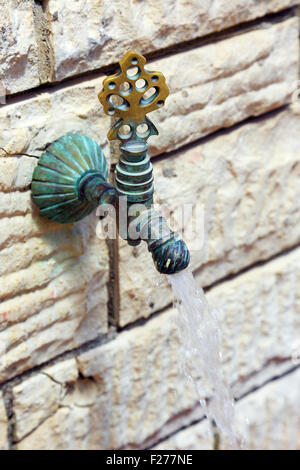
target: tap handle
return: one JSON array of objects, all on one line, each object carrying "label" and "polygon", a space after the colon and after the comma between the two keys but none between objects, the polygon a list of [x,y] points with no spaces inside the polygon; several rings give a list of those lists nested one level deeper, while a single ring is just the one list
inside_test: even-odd
[{"label": "tap handle", "polygon": [[[110,116],[120,118],[117,122],[110,130],[108,134],[108,140],[120,139],[122,141],[130,139],[133,140],[147,140],[150,135],[157,135],[158,131],[154,125],[145,115],[164,106],[165,101],[169,94],[169,90],[166,84],[165,77],[161,72],[149,71],[145,69],[146,59],[140,54],[130,49],[123,57],[120,61],[120,71],[114,75],[108,76],[103,83],[103,88],[98,97],[100,102],[103,106],[105,113]],[[126,129],[127,133],[123,131],[125,125]]]}]

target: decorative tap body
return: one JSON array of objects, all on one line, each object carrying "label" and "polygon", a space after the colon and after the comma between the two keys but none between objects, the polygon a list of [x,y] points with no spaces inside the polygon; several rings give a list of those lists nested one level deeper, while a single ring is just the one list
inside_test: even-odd
[{"label": "decorative tap body", "polygon": [[[145,69],[146,59],[135,51],[128,51],[120,61],[120,71],[104,80],[102,90],[98,96],[106,114],[119,118],[108,133],[108,140],[119,139],[120,157],[115,172],[115,185],[109,184],[107,162],[102,150],[97,143],[85,136],[74,133],[69,133],[47,146],[34,171],[31,185],[33,200],[40,210],[41,214],[51,220],[62,223],[75,222],[85,217],[100,205],[111,204],[117,209],[116,213],[124,212],[118,218],[119,235],[133,246],[138,245],[143,239],[147,244],[158,272],[169,274],[173,274],[186,268],[190,260],[190,255],[185,243],[178,235],[168,228],[165,219],[153,210],[153,169],[148,153],[147,139],[153,135],[158,135],[158,131],[146,114],[163,106],[169,93],[163,74],[159,72],[151,72]],[[121,223],[125,216],[126,223]]]}]

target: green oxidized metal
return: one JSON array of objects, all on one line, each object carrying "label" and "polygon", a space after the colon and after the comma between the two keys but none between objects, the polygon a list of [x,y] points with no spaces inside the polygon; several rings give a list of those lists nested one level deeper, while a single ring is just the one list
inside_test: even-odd
[{"label": "green oxidized metal", "polygon": [[141,239],[147,243],[148,249],[152,254],[153,260],[157,270],[161,273],[168,274],[173,274],[184,269],[189,265],[190,259],[190,254],[185,243],[178,234],[169,229],[165,219],[159,214],[152,209],[143,212],[140,218],[140,227]]},{"label": "green oxidized metal", "polygon": [[[146,142],[137,140],[131,140],[120,144],[121,153],[118,165],[116,167],[116,186],[119,196],[126,197],[127,203],[127,215],[128,221],[127,228],[134,219],[139,215],[140,211],[135,211],[134,216],[131,216],[130,213],[137,204],[142,204],[145,208],[150,208],[153,203],[153,195],[154,191],[153,180],[153,171],[149,156],[147,152],[148,146]],[[127,230],[123,234],[120,226],[119,231],[121,237],[126,239],[130,245],[138,245],[141,240],[133,240]]]},{"label": "green oxidized metal", "polygon": [[[128,51],[120,62],[121,71],[115,75],[106,78],[103,83],[103,90],[98,94],[106,114],[120,118],[108,133],[109,140],[118,139],[120,142],[120,158],[116,168],[115,187],[107,182],[108,171],[106,159],[100,147],[90,138],[74,133],[69,133],[49,145],[39,160],[33,174],[32,189],[33,200],[40,209],[42,215],[57,222],[66,223],[77,221],[89,214],[100,204],[108,203],[113,204],[116,208],[121,207],[121,196],[126,197],[125,211],[127,216],[125,229],[119,224],[120,236],[126,239],[130,245],[138,245],[143,239],[146,243],[159,273],[173,274],[187,267],[190,260],[190,255],[185,243],[178,235],[169,229],[164,218],[152,210],[154,189],[153,182],[153,169],[148,153],[147,139],[153,135],[158,135],[158,131],[146,114],[163,106],[169,93],[164,76],[159,72],[150,72],[144,68],[146,59],[135,51]],[[139,229],[137,237],[133,237],[131,229],[134,225]],[[143,205],[141,209],[133,210],[137,204]],[[134,66],[136,70],[133,74],[128,72]]]},{"label": "green oxidized metal", "polygon": [[89,138],[75,133],[69,133],[49,145],[39,160],[34,172],[31,186],[33,201],[39,207],[41,214],[51,220],[62,223],[68,223],[78,221],[93,211],[98,205],[101,198],[108,191],[116,193],[114,188],[106,182],[108,171],[106,159],[103,152],[96,142]]}]

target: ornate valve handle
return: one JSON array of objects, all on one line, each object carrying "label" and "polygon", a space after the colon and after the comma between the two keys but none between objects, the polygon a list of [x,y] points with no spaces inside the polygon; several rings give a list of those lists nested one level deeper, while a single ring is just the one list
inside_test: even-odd
[{"label": "ornate valve handle", "polygon": [[[120,118],[108,133],[109,140],[119,139],[121,156],[116,169],[116,187],[107,182],[108,169],[105,157],[100,147],[92,140],[87,137],[72,133],[67,134],[48,146],[45,153],[40,157],[33,174],[32,191],[33,200],[40,210],[41,214],[52,220],[62,223],[74,222],[84,217],[95,209],[99,204],[108,203],[118,206],[122,196],[126,197],[127,224],[125,231],[119,226],[120,236],[126,239],[130,245],[136,245],[145,239],[152,254],[155,265],[159,272],[173,274],[185,268],[189,264],[190,256],[184,241],[167,227],[165,220],[152,210],[153,200],[153,171],[149,156],[147,140],[152,135],[158,135],[158,131],[146,114],[163,106],[169,93],[164,76],[159,72],[151,72],[145,69],[146,59],[135,51],[128,51],[120,62],[120,72],[105,79],[103,83],[103,89],[98,95],[106,114]],[[138,236],[132,237],[132,227],[138,230]],[[142,208],[133,211],[135,204],[143,204]]]},{"label": "ornate valve handle", "polygon": [[[119,162],[116,168],[116,188],[120,196],[126,196],[129,224],[137,215],[129,216],[132,206],[139,203],[150,209],[153,203],[153,176],[152,165],[147,153],[148,149],[147,139],[152,135],[158,135],[158,131],[146,114],[163,106],[169,93],[163,74],[159,72],[150,72],[145,69],[146,59],[135,51],[128,51],[120,62],[120,72],[105,79],[103,83],[103,89],[98,96],[106,114],[120,118],[108,133],[109,140],[120,139],[120,149],[121,153]],[[133,240],[128,230],[124,233],[119,229],[122,238],[126,238],[131,245],[138,245],[141,240]]]},{"label": "ornate valve handle", "polygon": [[[120,72],[105,79],[103,83],[103,89],[98,96],[106,114],[120,118],[119,120],[108,133],[109,140],[118,139],[122,141],[132,140],[145,142],[150,135],[158,135],[158,131],[152,122],[145,116],[150,112],[160,108],[164,105],[165,101],[169,94],[169,90],[166,84],[164,76],[161,72],[151,72],[145,69],[146,58],[134,51],[128,51],[120,61]],[[131,131],[126,135],[119,131],[122,125],[128,125]],[[148,128],[143,131],[139,131],[138,127],[143,124]],[[115,97],[118,102],[114,102]]]}]

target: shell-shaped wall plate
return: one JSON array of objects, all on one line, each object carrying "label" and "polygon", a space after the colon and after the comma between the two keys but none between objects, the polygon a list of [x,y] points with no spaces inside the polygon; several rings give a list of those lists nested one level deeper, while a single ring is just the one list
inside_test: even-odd
[{"label": "shell-shaped wall plate", "polygon": [[41,214],[51,220],[61,223],[67,223],[74,222],[83,218],[93,211],[97,207],[97,202],[91,202],[84,199],[79,192],[80,180],[88,174],[100,174],[106,181],[108,174],[107,162],[102,150],[98,144],[88,137],[74,133],[69,133],[47,146],[46,150],[39,159],[33,174],[33,178],[31,186],[33,201],[39,208]]}]

